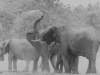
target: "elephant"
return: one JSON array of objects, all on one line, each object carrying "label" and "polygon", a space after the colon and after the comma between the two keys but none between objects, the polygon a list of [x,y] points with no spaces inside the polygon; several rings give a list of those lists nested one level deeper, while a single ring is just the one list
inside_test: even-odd
[{"label": "elephant", "polygon": [[[55,67],[57,65],[54,64],[55,63],[54,60],[55,60],[54,54],[49,54],[49,45],[47,45],[48,48],[47,49],[41,49],[43,47],[42,43],[43,44],[43,41],[41,41],[40,39],[36,39],[36,36],[37,34],[39,35],[39,37],[42,37],[42,36],[45,32],[42,33],[41,35],[40,33],[36,33],[34,31],[30,31],[30,32],[26,33],[26,39],[31,43],[32,46],[35,47],[38,50],[43,51],[39,53],[42,53],[40,54],[42,58],[42,63],[41,63],[42,71],[45,71],[45,70],[49,72],[50,71],[47,60],[48,61],[48,59],[50,58],[51,63],[56,73],[57,72],[58,68]],[[62,67],[61,68],[59,72],[62,72]],[[44,47],[45,48],[45,45],[48,44],[44,42],[44,44],[45,44]],[[39,46],[37,44],[41,44]],[[36,43],[36,42],[38,42]],[[49,56],[49,55],[51,55]],[[44,63],[46,63],[44,64]],[[58,48],[57,48],[58,49]],[[53,53],[53,52],[52,52]],[[45,61],[44,61],[45,60]],[[46,62],[47,62],[47,63]],[[61,63],[62,64],[62,63]],[[61,66],[62,66],[62,65]]]},{"label": "elephant", "polygon": [[0,60],[2,56],[3,60],[2,61],[4,60],[4,55],[8,53],[9,54],[8,57],[8,70],[11,71],[12,71],[12,61],[13,63],[13,67],[14,71],[17,71],[17,59],[26,61],[26,65],[24,70],[22,71],[28,71],[29,69],[29,64],[31,60],[34,62],[33,66],[33,70],[31,71],[37,72],[37,64],[40,56],[38,51],[37,51],[35,47],[34,47],[25,39],[19,39],[11,38],[13,39],[6,40],[1,43],[0,48],[0,52],[2,52],[0,56]]},{"label": "elephant", "polygon": [[64,29],[61,33],[60,28],[61,28],[63,27],[52,26],[47,29],[41,38],[41,40],[46,42],[48,45],[52,43],[50,42],[54,42],[54,41],[59,43],[61,46],[61,52],[60,50],[61,56],[65,70],[66,73],[71,73],[76,74],[80,73],[78,71],[78,66],[79,56],[83,56],[87,58],[89,61],[89,63],[88,68],[86,73],[88,74],[93,73],[97,73],[96,68],[96,57],[98,50],[100,42],[98,32],[91,26],[87,26],[77,27],[69,25],[63,26],[64,28]]},{"label": "elephant", "polygon": [[42,58],[42,64],[43,62],[42,71],[46,72],[50,72],[49,64],[48,59],[49,58],[48,53],[48,45],[44,42],[40,40],[40,39],[42,35],[42,34],[39,33],[37,28],[37,24],[43,19],[43,15],[38,16],[41,17],[35,21],[33,25],[33,30],[32,31],[28,31],[26,34],[26,38],[28,42],[29,41],[32,46],[36,48],[37,51],[41,51],[39,53]]},{"label": "elephant", "polygon": [[[33,38],[31,33],[27,33],[26,38],[27,36],[27,39],[33,47],[35,47],[37,51],[38,51],[40,56],[42,57],[42,61],[43,65],[42,68],[42,72],[50,72],[49,63],[48,59],[49,57],[48,52],[49,54],[48,48],[48,44],[47,46],[46,42],[44,42],[38,39],[36,40],[34,40],[34,36]],[[33,33],[33,35],[34,35],[34,34]]]}]

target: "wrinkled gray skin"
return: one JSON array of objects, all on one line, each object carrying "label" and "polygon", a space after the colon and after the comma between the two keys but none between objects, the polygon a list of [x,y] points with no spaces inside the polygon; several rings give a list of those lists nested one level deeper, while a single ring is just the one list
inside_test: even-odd
[{"label": "wrinkled gray skin", "polygon": [[12,69],[12,61],[13,63],[13,67],[14,71],[17,71],[17,59],[26,61],[26,65],[24,70],[22,71],[28,71],[29,69],[29,64],[31,60],[34,62],[33,66],[33,70],[31,71],[37,72],[37,64],[40,56],[38,52],[35,47],[34,47],[25,39],[9,39],[11,40],[7,40],[2,43],[1,42],[0,49],[1,53],[3,50],[3,54],[0,56],[0,59],[2,55],[3,58],[6,53],[10,54],[8,56],[8,70],[11,71]]},{"label": "wrinkled gray skin", "polygon": [[50,72],[49,64],[48,59],[49,58],[48,53],[48,45],[44,42],[38,39],[41,38],[42,34],[39,34],[37,27],[37,24],[43,19],[43,15],[42,14],[41,18],[35,21],[33,27],[33,31],[30,31],[26,33],[26,38],[30,43],[31,45],[37,49],[37,51],[41,51],[39,53],[42,58],[42,64],[43,62],[42,67],[42,71],[46,72]]},{"label": "wrinkled gray skin", "polygon": [[48,57],[49,59],[48,53],[49,53],[48,49],[48,45],[44,42],[39,40],[33,40],[33,37],[28,37],[32,34],[27,34],[27,36],[26,36],[28,41],[30,42],[32,46],[36,48],[36,50],[40,53],[38,54],[42,57],[42,61],[43,65],[42,63],[43,67],[42,65],[42,71],[45,72],[50,72],[49,64]]},{"label": "wrinkled gray skin", "polygon": [[[59,43],[54,43],[56,42],[52,43],[51,42],[49,53],[49,57],[52,65],[54,69],[54,72],[57,73],[62,73],[63,71],[63,64],[62,59],[60,53],[60,51],[61,47]],[[58,63],[58,64],[57,65],[57,63]]]},{"label": "wrinkled gray skin", "polygon": [[96,68],[96,57],[99,46],[100,40],[99,41],[99,36],[96,30],[91,26],[86,26],[78,28],[70,27],[71,26],[67,26],[63,27],[66,29],[62,31],[64,32],[60,32],[59,27],[53,26],[52,27],[47,30],[49,31],[45,31],[47,32],[42,36],[42,40],[49,44],[49,43],[53,41],[52,39],[51,41],[51,38],[55,39],[56,42],[60,43],[62,49],[60,50],[62,50],[61,53],[61,57],[63,61],[63,63],[65,70],[66,73],[72,73],[76,74],[80,73],[78,71],[78,56],[82,56],[86,57],[89,61],[88,69],[87,70],[87,74],[92,73],[97,73]]}]

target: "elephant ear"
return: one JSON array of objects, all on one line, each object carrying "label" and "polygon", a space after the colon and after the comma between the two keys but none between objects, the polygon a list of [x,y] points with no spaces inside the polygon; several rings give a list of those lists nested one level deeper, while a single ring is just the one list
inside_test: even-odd
[{"label": "elephant ear", "polygon": [[4,54],[8,53],[8,49],[6,48],[8,48],[9,40],[5,40],[7,41],[2,42],[1,47],[1,49],[3,53]]}]

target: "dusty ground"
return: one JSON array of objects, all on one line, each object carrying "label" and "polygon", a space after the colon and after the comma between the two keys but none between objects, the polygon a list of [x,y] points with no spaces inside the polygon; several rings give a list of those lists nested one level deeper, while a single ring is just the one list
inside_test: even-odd
[{"label": "dusty ground", "polygon": [[[5,58],[6,59],[2,62],[0,62],[0,71],[4,71],[2,72],[0,72],[0,74],[7,75],[40,75],[41,74],[42,75],[46,75],[44,74],[40,73],[38,74],[34,74],[31,72],[22,72],[22,70],[23,70],[25,66],[25,62],[23,61],[18,60],[17,65],[18,63],[18,68],[19,72],[9,72],[7,71],[8,67],[7,68],[8,62],[8,58],[7,60],[8,55],[6,55]],[[84,57],[80,57],[79,62],[79,73],[82,75],[84,75],[87,69],[88,65],[88,60]],[[99,51],[97,55],[96,63],[96,67],[98,75],[100,75],[100,48]],[[31,71],[32,70],[33,62],[32,63],[31,61],[29,70]],[[50,66],[51,74],[53,73],[53,69],[50,63]],[[38,72],[41,72],[41,70],[42,69],[38,68]],[[40,59],[38,64],[40,64],[41,59]],[[51,75],[49,74],[45,74],[47,75]],[[56,74],[55,73],[55,75],[56,75]],[[58,75],[58,74],[57,73],[57,75]]]}]

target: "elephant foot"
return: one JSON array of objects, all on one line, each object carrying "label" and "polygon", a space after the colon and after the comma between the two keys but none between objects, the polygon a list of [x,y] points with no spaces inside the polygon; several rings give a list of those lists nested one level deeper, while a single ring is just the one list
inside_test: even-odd
[{"label": "elephant foot", "polygon": [[24,69],[23,72],[30,72],[28,70]]},{"label": "elephant foot", "polygon": [[45,73],[50,73],[50,69],[43,69],[42,67],[42,72]]},{"label": "elephant foot", "polygon": [[32,69],[34,70],[30,71],[33,73],[37,73],[37,70]]},{"label": "elephant foot", "polygon": [[17,72],[17,70],[13,70],[13,72]]},{"label": "elephant foot", "polygon": [[73,74],[79,74],[79,72],[77,71],[73,71]]},{"label": "elephant foot", "polygon": [[8,72],[13,72],[13,70],[8,70]]},{"label": "elephant foot", "polygon": [[64,72],[67,74],[71,74],[71,70],[68,70]]},{"label": "elephant foot", "polygon": [[91,71],[87,71],[86,74],[97,74],[97,71],[95,70]]},{"label": "elephant foot", "polygon": [[43,73],[50,73],[50,71],[45,70],[43,71],[41,72]]},{"label": "elephant foot", "polygon": [[63,72],[59,70],[55,70],[57,71],[54,71],[54,73],[61,73]]}]

